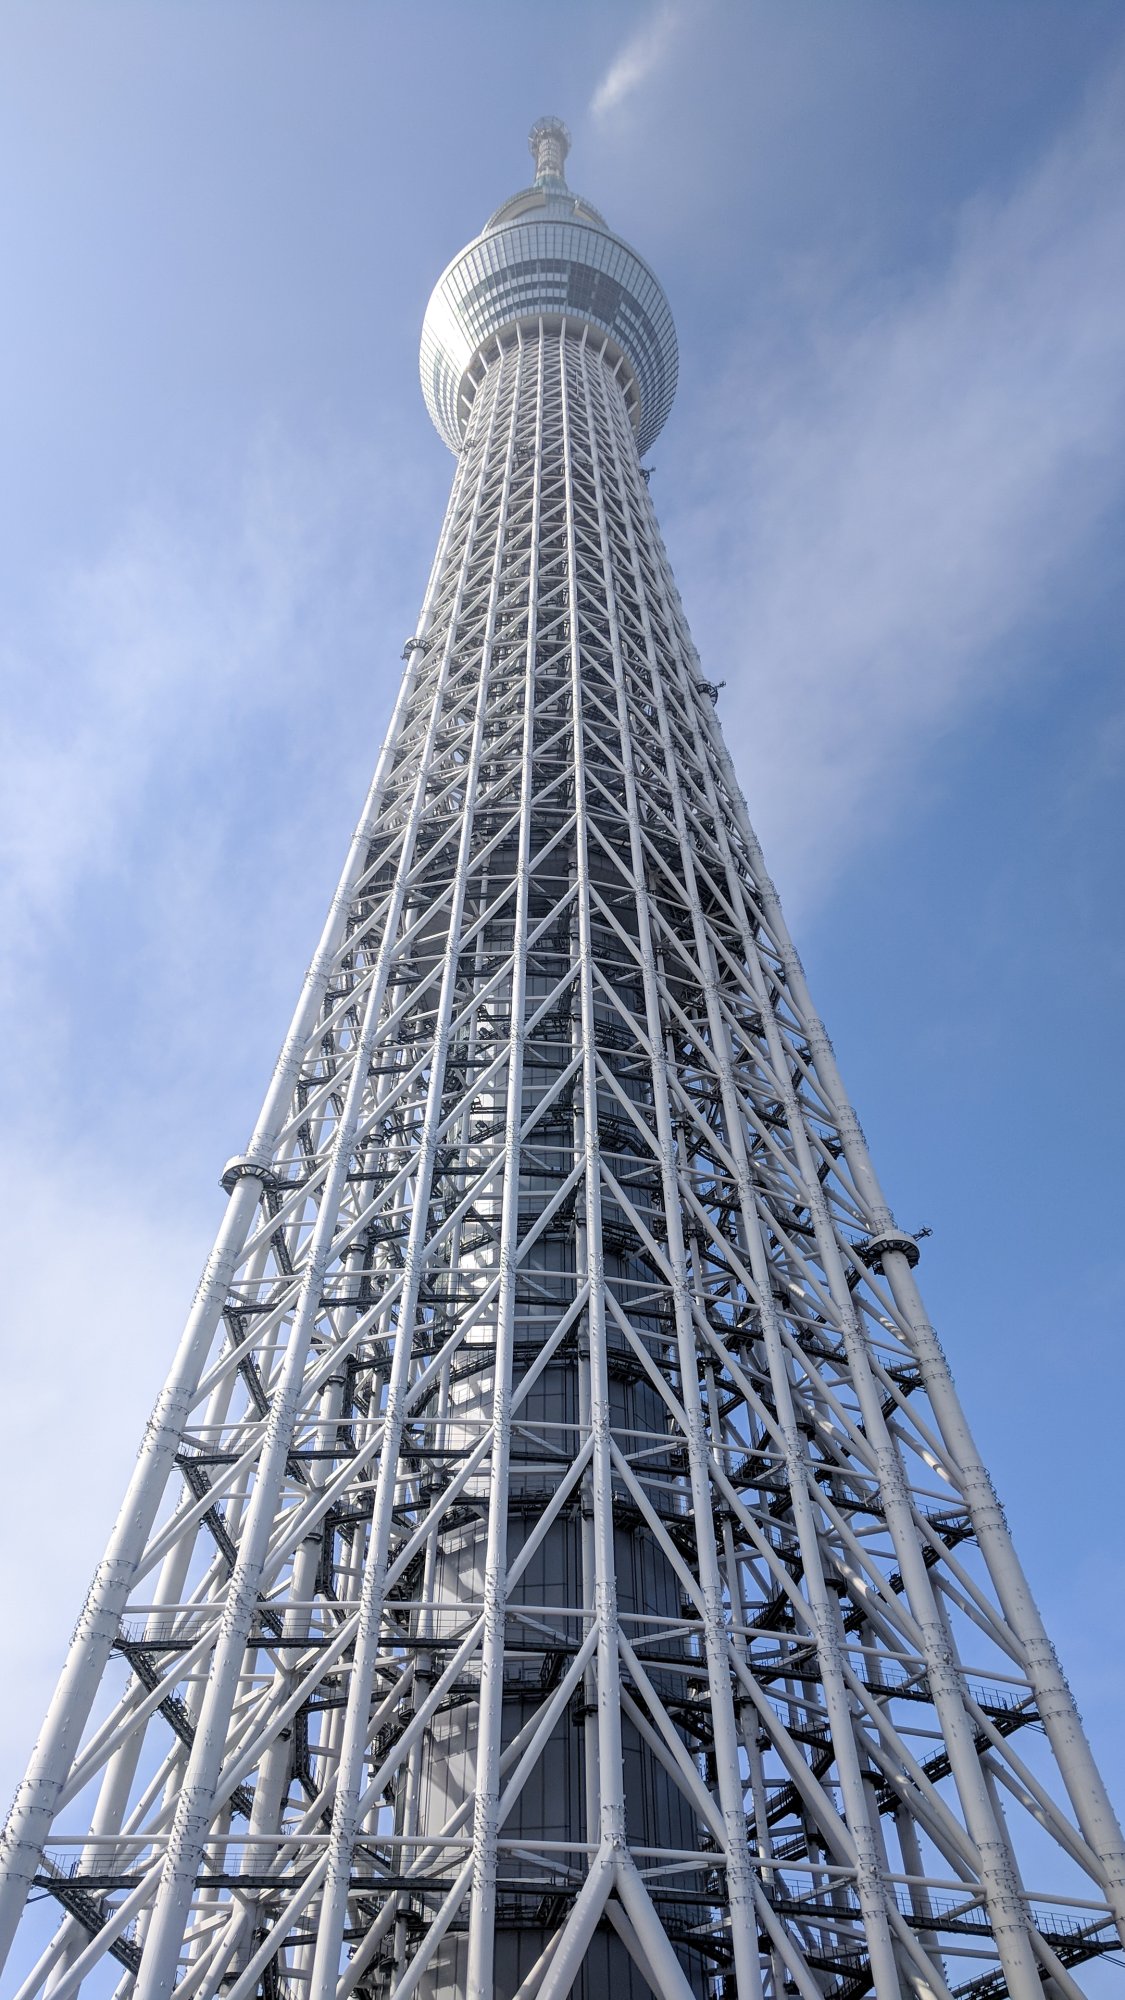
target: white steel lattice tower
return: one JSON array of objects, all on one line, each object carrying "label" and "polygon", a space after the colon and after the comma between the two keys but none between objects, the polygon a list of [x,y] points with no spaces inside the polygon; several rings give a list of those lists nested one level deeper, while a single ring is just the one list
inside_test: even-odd
[{"label": "white steel lattice tower", "polygon": [[1125,1913],[1123,1840],[914,1284],[918,1250],[887,1209],[744,811],[673,586],[640,461],[674,393],[676,340],[664,295],[646,267],[565,184],[566,128],[546,119],[532,133],[536,184],[506,204],[438,282],[422,335],[424,392],[459,464],[424,607],[370,796],[251,1143],[225,1170],[226,1214],[6,1837],[2,1946],[32,1896],[13,1994],[129,1996],[521,2000],[902,1995],[1075,1999],[1073,1968],[1114,1947]]}]

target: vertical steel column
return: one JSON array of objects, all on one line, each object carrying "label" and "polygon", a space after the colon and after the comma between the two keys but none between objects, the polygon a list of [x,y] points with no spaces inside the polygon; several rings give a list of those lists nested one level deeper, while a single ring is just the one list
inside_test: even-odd
[{"label": "vertical steel column", "polygon": [[[583,342],[583,377],[591,442],[592,466],[625,786],[625,799],[651,1068],[651,1086],[660,1152],[660,1170],[686,1426],[692,1501],[699,1561],[705,1643],[725,1848],[733,1958],[738,1992],[751,2000],[761,1994],[760,1962],[747,1843],[747,1833],[719,1565],[713,1525],[709,1452],[698,1382],[698,1357],[675,1164],[675,1144],[662,1050],[664,1031],[645,883],[645,864],[617,597],[617,581],[609,537],[606,500],[590,375],[587,333]],[[595,361],[601,419],[619,487],[622,479],[608,404],[621,391],[607,379],[601,362]]]},{"label": "vertical steel column", "polygon": [[[565,321],[559,343],[562,379],[572,703],[573,714],[581,1006],[583,1045],[582,1102],[585,1155],[585,1213],[591,1288],[588,1318],[589,1329],[595,1561],[595,1612],[598,1635],[598,1721],[600,1850],[573,1915],[592,1884],[589,1903],[573,1937],[589,1936],[612,1883],[670,2000],[691,2000],[691,1990],[628,1852],[621,1732],[620,1652],[613,1524],[612,1422],[609,1386],[602,1217],[590,874],[590,841],[585,763],[584,710],[577,575],[569,384]],[[563,1946],[554,1960],[541,1991],[541,2000],[552,2000],[564,1993],[570,1955]]]},{"label": "vertical steel column", "polygon": [[[515,928],[510,977],[507,1095],[504,1120],[504,1165],[499,1249],[500,1287],[496,1313],[483,1615],[484,1620],[473,1829],[473,1862],[467,1976],[469,2000],[492,2000],[500,1770],[507,1619],[507,1542],[515,1292],[517,1277],[530,853],[535,727],[534,616],[534,562],[529,577],[529,634],[524,653],[524,716],[519,778],[519,812]],[[500,548],[506,528],[513,450],[518,424],[527,346],[522,336],[517,347],[513,430],[505,470],[494,592],[502,570]],[[542,375],[540,343],[533,344],[530,365],[536,380],[536,456],[540,450]],[[489,608],[489,635],[495,618],[495,594]]]}]

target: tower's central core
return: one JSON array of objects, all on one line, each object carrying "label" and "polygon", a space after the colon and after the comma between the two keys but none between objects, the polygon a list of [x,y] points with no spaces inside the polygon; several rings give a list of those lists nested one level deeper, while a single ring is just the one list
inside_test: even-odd
[{"label": "tower's central core", "polygon": [[[539,1860],[546,1843],[575,1854],[625,1834],[641,1846],[693,1855],[704,1829],[647,1730],[631,1711],[613,1719],[614,1743],[603,1749],[589,1609],[598,1599],[674,1713],[689,1712],[706,1682],[705,1652],[686,1628],[673,1552],[691,1532],[691,1497],[661,1391],[679,1376],[674,1324],[643,1243],[670,1239],[660,1174],[648,1146],[657,1129],[651,1071],[632,1024],[647,1019],[644,967],[657,945],[629,879],[647,866],[640,832],[621,812],[630,697],[676,633],[672,603],[651,581],[653,523],[630,417],[631,372],[599,323],[557,314],[501,325],[477,353],[447,560],[460,588],[430,625],[430,644],[484,667],[441,725],[444,744],[482,707],[476,806],[459,846],[472,953],[459,946],[458,987],[467,1025],[447,1057],[445,1114],[458,1143],[434,1189],[444,1213],[456,1212],[468,1176],[510,1144],[504,1175],[476,1197],[431,1276],[437,1341],[476,1314],[431,1406],[447,1459],[470,1458],[490,1432],[499,1396],[514,1412],[505,1470],[475,1476],[433,1542],[416,1637],[450,1639],[508,1570],[493,1648],[466,1670],[399,1797],[399,1828],[413,1840],[438,1834],[467,1809],[500,1840],[491,1975],[496,1996],[513,1996],[551,1945],[554,1927]],[[586,2000],[648,2000],[651,1989],[613,1929],[598,1934],[574,1991]],[[682,1979],[704,1994],[706,1964],[687,1944],[709,1871],[685,1865],[654,1893],[671,1929],[684,1937]],[[643,1463],[643,1497],[671,1542],[667,1553],[647,1533],[641,1502],[611,1469],[607,1516],[595,1506],[590,1442],[595,1417],[622,1463]],[[454,2000],[472,1990],[469,1936],[450,1934],[418,1991]],[[425,934],[435,965],[451,943],[445,913],[455,857],[448,847],[419,876],[438,913]],[[500,1827],[501,1776],[538,1729],[542,1752]],[[677,935],[691,922],[682,882],[653,883],[654,910]],[[452,810],[443,773],[426,795],[423,840],[434,840]],[[544,1698],[570,1671],[574,1684],[545,1732]],[[496,1796],[477,1790],[489,1739],[496,1759]],[[623,1757],[629,1794],[602,1781]],[[594,1271],[600,1294],[595,1335],[587,1318]],[[674,836],[649,831],[674,866]],[[663,694],[670,726],[680,698]],[[659,738],[636,751],[647,766]]]}]

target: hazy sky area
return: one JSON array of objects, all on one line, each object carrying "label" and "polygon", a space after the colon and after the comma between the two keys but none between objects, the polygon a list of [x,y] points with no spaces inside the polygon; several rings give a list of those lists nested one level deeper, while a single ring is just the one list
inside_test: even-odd
[{"label": "hazy sky area", "polygon": [[678,321],[682,378],[651,483],[675,570],[755,819],[900,1223],[931,1226],[919,1276],[1119,1806],[1125,1807],[1123,1469],[1125,777],[1125,9],[1111,0],[694,0],[694,4],[185,0],[7,0],[0,12],[1,660],[4,688],[2,927],[5,1703],[0,1713],[0,1812],[22,1766],[222,1208],[221,1167],[246,1141],[379,748],[453,473],[417,389],[417,341],[427,295],[445,262],[530,175],[526,128],[546,111],[571,125],[570,179],[656,269]]}]

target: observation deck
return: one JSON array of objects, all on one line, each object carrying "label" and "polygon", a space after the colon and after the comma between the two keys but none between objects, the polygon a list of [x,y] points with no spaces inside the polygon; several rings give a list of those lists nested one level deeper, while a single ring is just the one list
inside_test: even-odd
[{"label": "observation deck", "polygon": [[528,143],[537,167],[533,185],[510,198],[492,215],[482,232],[451,261],[433,289],[423,324],[420,359],[422,390],[434,425],[452,451],[459,452],[489,344],[505,330],[522,325],[586,323],[604,336],[609,358],[618,365],[640,452],[646,452],[662,428],[675,394],[679,353],[672,316],[663,290],[647,264],[607,226],[600,214],[567,186],[563,172],[570,139],[563,121],[544,117],[532,129]]}]

